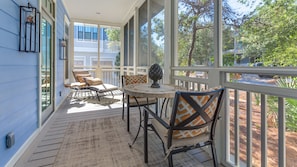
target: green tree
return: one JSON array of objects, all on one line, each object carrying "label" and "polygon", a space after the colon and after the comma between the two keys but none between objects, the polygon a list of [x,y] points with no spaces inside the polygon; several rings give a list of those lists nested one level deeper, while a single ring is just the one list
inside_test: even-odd
[{"label": "green tree", "polygon": [[[108,39],[109,43],[108,44],[109,49],[112,50],[113,50],[113,48],[121,47],[120,46],[120,29],[116,28],[105,28],[104,31],[106,32]],[[118,52],[114,65],[116,66],[120,66],[120,52]]]},{"label": "green tree", "polygon": [[120,52],[119,52],[116,57],[116,59],[114,65],[116,66],[120,66]]},{"label": "green tree", "polygon": [[[213,27],[214,17],[214,0],[199,0],[195,1],[191,0],[179,0],[178,29],[178,60],[180,66],[205,65],[210,65],[213,59],[214,53]],[[234,25],[239,23],[238,18],[235,13],[231,8],[227,0],[223,0],[223,19],[226,25]],[[189,70],[186,75],[189,76],[190,72]],[[230,46],[230,41],[226,44]],[[232,36],[232,33],[229,34]]]},{"label": "green tree", "polygon": [[120,46],[120,29],[116,28],[105,28],[104,30],[106,33],[108,38],[109,44],[108,42],[108,46],[112,51],[112,49]]},{"label": "green tree", "polygon": [[244,37],[245,51],[245,56],[255,57],[262,61],[267,65],[282,66],[297,66],[297,49],[296,45],[297,41],[297,5],[295,0],[263,0],[263,5],[259,6],[254,14],[243,25],[241,30]]}]

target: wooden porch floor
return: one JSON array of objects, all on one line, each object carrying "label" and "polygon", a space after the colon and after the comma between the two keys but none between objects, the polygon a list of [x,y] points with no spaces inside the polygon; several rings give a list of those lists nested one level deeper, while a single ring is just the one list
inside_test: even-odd
[{"label": "wooden porch floor", "polygon": [[[114,99],[119,99],[112,104],[104,105],[89,103],[82,103],[82,101],[77,101],[71,97],[67,98],[61,106],[46,123],[39,134],[34,141],[20,158],[15,165],[15,167],[22,167],[26,166],[30,167],[51,166],[74,166],[72,162],[63,162],[62,165],[57,165],[58,158],[57,157],[61,152],[61,148],[66,148],[65,143],[66,137],[69,130],[69,125],[72,123],[80,122],[88,120],[92,120],[101,118],[120,117],[122,109],[121,95],[117,95]],[[136,161],[143,161],[143,154],[136,157],[127,157],[128,153],[125,158],[130,159],[136,163],[125,162],[119,164],[114,162],[99,162],[103,160],[97,156],[91,157],[96,159],[97,165],[87,163],[89,157],[71,160],[72,161],[80,161],[78,166],[104,166],[108,167],[129,166],[159,166],[161,165],[146,164]],[[212,166],[212,159],[203,150],[197,149],[187,152],[193,157],[203,164],[202,166]],[[103,151],[112,151],[109,153],[104,152],[107,155],[113,155],[113,149]],[[119,119],[120,124],[126,125],[126,121]],[[137,124],[133,125],[131,120],[131,127],[137,127]],[[130,134],[132,137],[137,133],[131,132]],[[132,149],[127,146],[127,152]],[[164,161],[163,156],[158,158]],[[131,112],[137,113],[133,108]],[[128,134],[126,130],[123,134]],[[137,139],[136,144],[137,142],[142,139]],[[196,166],[198,165],[192,164],[191,166]],[[149,155],[149,162],[150,160],[150,153]],[[138,154],[142,154],[139,151]]]}]

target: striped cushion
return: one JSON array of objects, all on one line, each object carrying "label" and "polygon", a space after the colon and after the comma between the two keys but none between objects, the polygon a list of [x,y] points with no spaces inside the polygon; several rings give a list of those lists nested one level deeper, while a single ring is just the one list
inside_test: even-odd
[{"label": "striped cushion", "polygon": [[[195,110],[181,97],[180,97],[177,111],[175,121],[175,125],[177,125],[191,116],[195,113]],[[174,130],[173,133],[173,138],[178,139],[193,137],[197,136],[203,133],[208,132],[208,129],[209,128],[205,127],[203,128],[192,130]],[[210,98],[209,94],[208,96],[203,95],[205,96],[193,96],[192,99],[200,106],[204,106]],[[217,106],[218,98],[216,98],[212,103],[205,111],[211,119],[214,115]],[[198,116],[191,122],[186,125],[187,126],[197,126],[203,124],[207,122],[200,116]],[[210,90],[211,89],[207,90],[210,91]]]},{"label": "striped cushion", "polygon": [[91,77],[91,74],[77,74],[76,77],[77,77],[77,81],[83,83],[85,82],[85,79],[83,78],[90,77]]},{"label": "striped cushion", "polygon": [[85,80],[87,84],[91,86],[92,85],[99,85],[103,84],[103,81],[99,78],[89,77],[85,77]]}]

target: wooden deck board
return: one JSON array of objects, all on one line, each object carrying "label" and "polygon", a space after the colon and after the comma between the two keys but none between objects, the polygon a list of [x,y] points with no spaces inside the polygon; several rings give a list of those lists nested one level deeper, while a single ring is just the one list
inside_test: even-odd
[{"label": "wooden deck board", "polygon": [[59,150],[57,149],[53,150],[52,151],[49,147],[46,151],[38,152],[37,151],[33,153],[33,154],[30,159],[30,161],[34,161],[47,158],[50,157],[55,157],[57,154]]}]

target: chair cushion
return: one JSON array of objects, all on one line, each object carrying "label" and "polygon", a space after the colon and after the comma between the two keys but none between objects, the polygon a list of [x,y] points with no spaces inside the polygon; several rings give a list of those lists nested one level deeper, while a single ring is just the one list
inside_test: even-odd
[{"label": "chair cushion", "polygon": [[[181,96],[180,98],[176,115],[175,124],[176,125],[177,125],[187,119],[195,113],[195,111]],[[208,126],[203,128],[192,130],[174,130],[173,133],[173,138],[178,139],[193,137],[197,136],[208,131]],[[218,98],[216,98],[212,103],[205,111],[210,118],[212,118],[213,117],[217,106]],[[202,107],[206,104],[210,97],[209,95],[207,96],[203,95],[205,96],[198,96],[192,97],[194,101],[196,101],[197,104]],[[206,123],[202,116],[198,116],[192,121],[185,126],[197,126]],[[210,89],[204,91],[211,91],[219,88],[212,88]]]},{"label": "chair cushion", "polygon": [[[139,104],[140,106],[154,104],[157,102],[156,98],[150,98],[136,97],[137,100],[138,101],[136,102],[136,101],[134,97],[130,97],[129,99],[129,103],[130,107],[133,107],[138,106],[138,104]],[[125,102],[127,101],[126,99],[128,98],[125,98]],[[138,103],[137,105],[137,103],[137,102],[138,102]]]},{"label": "chair cushion", "polygon": [[82,83],[86,81],[85,80],[84,78],[89,77],[91,77],[91,74],[78,74],[77,73],[76,78],[77,81]]},{"label": "chair cushion", "polygon": [[[209,133],[207,132],[194,137],[178,139],[173,138],[171,147],[176,147],[189,146],[194,145],[198,143],[207,141],[209,136]],[[167,129],[160,123],[155,119],[153,119],[151,120],[152,126],[153,126],[160,137],[162,141],[163,141],[165,146],[167,146],[168,138],[168,129]],[[169,119],[163,118],[164,121],[168,123],[169,123]]]},{"label": "chair cushion", "polygon": [[92,85],[99,85],[103,84],[103,81],[99,78],[90,77],[86,77],[84,78],[86,83],[91,86]]}]

